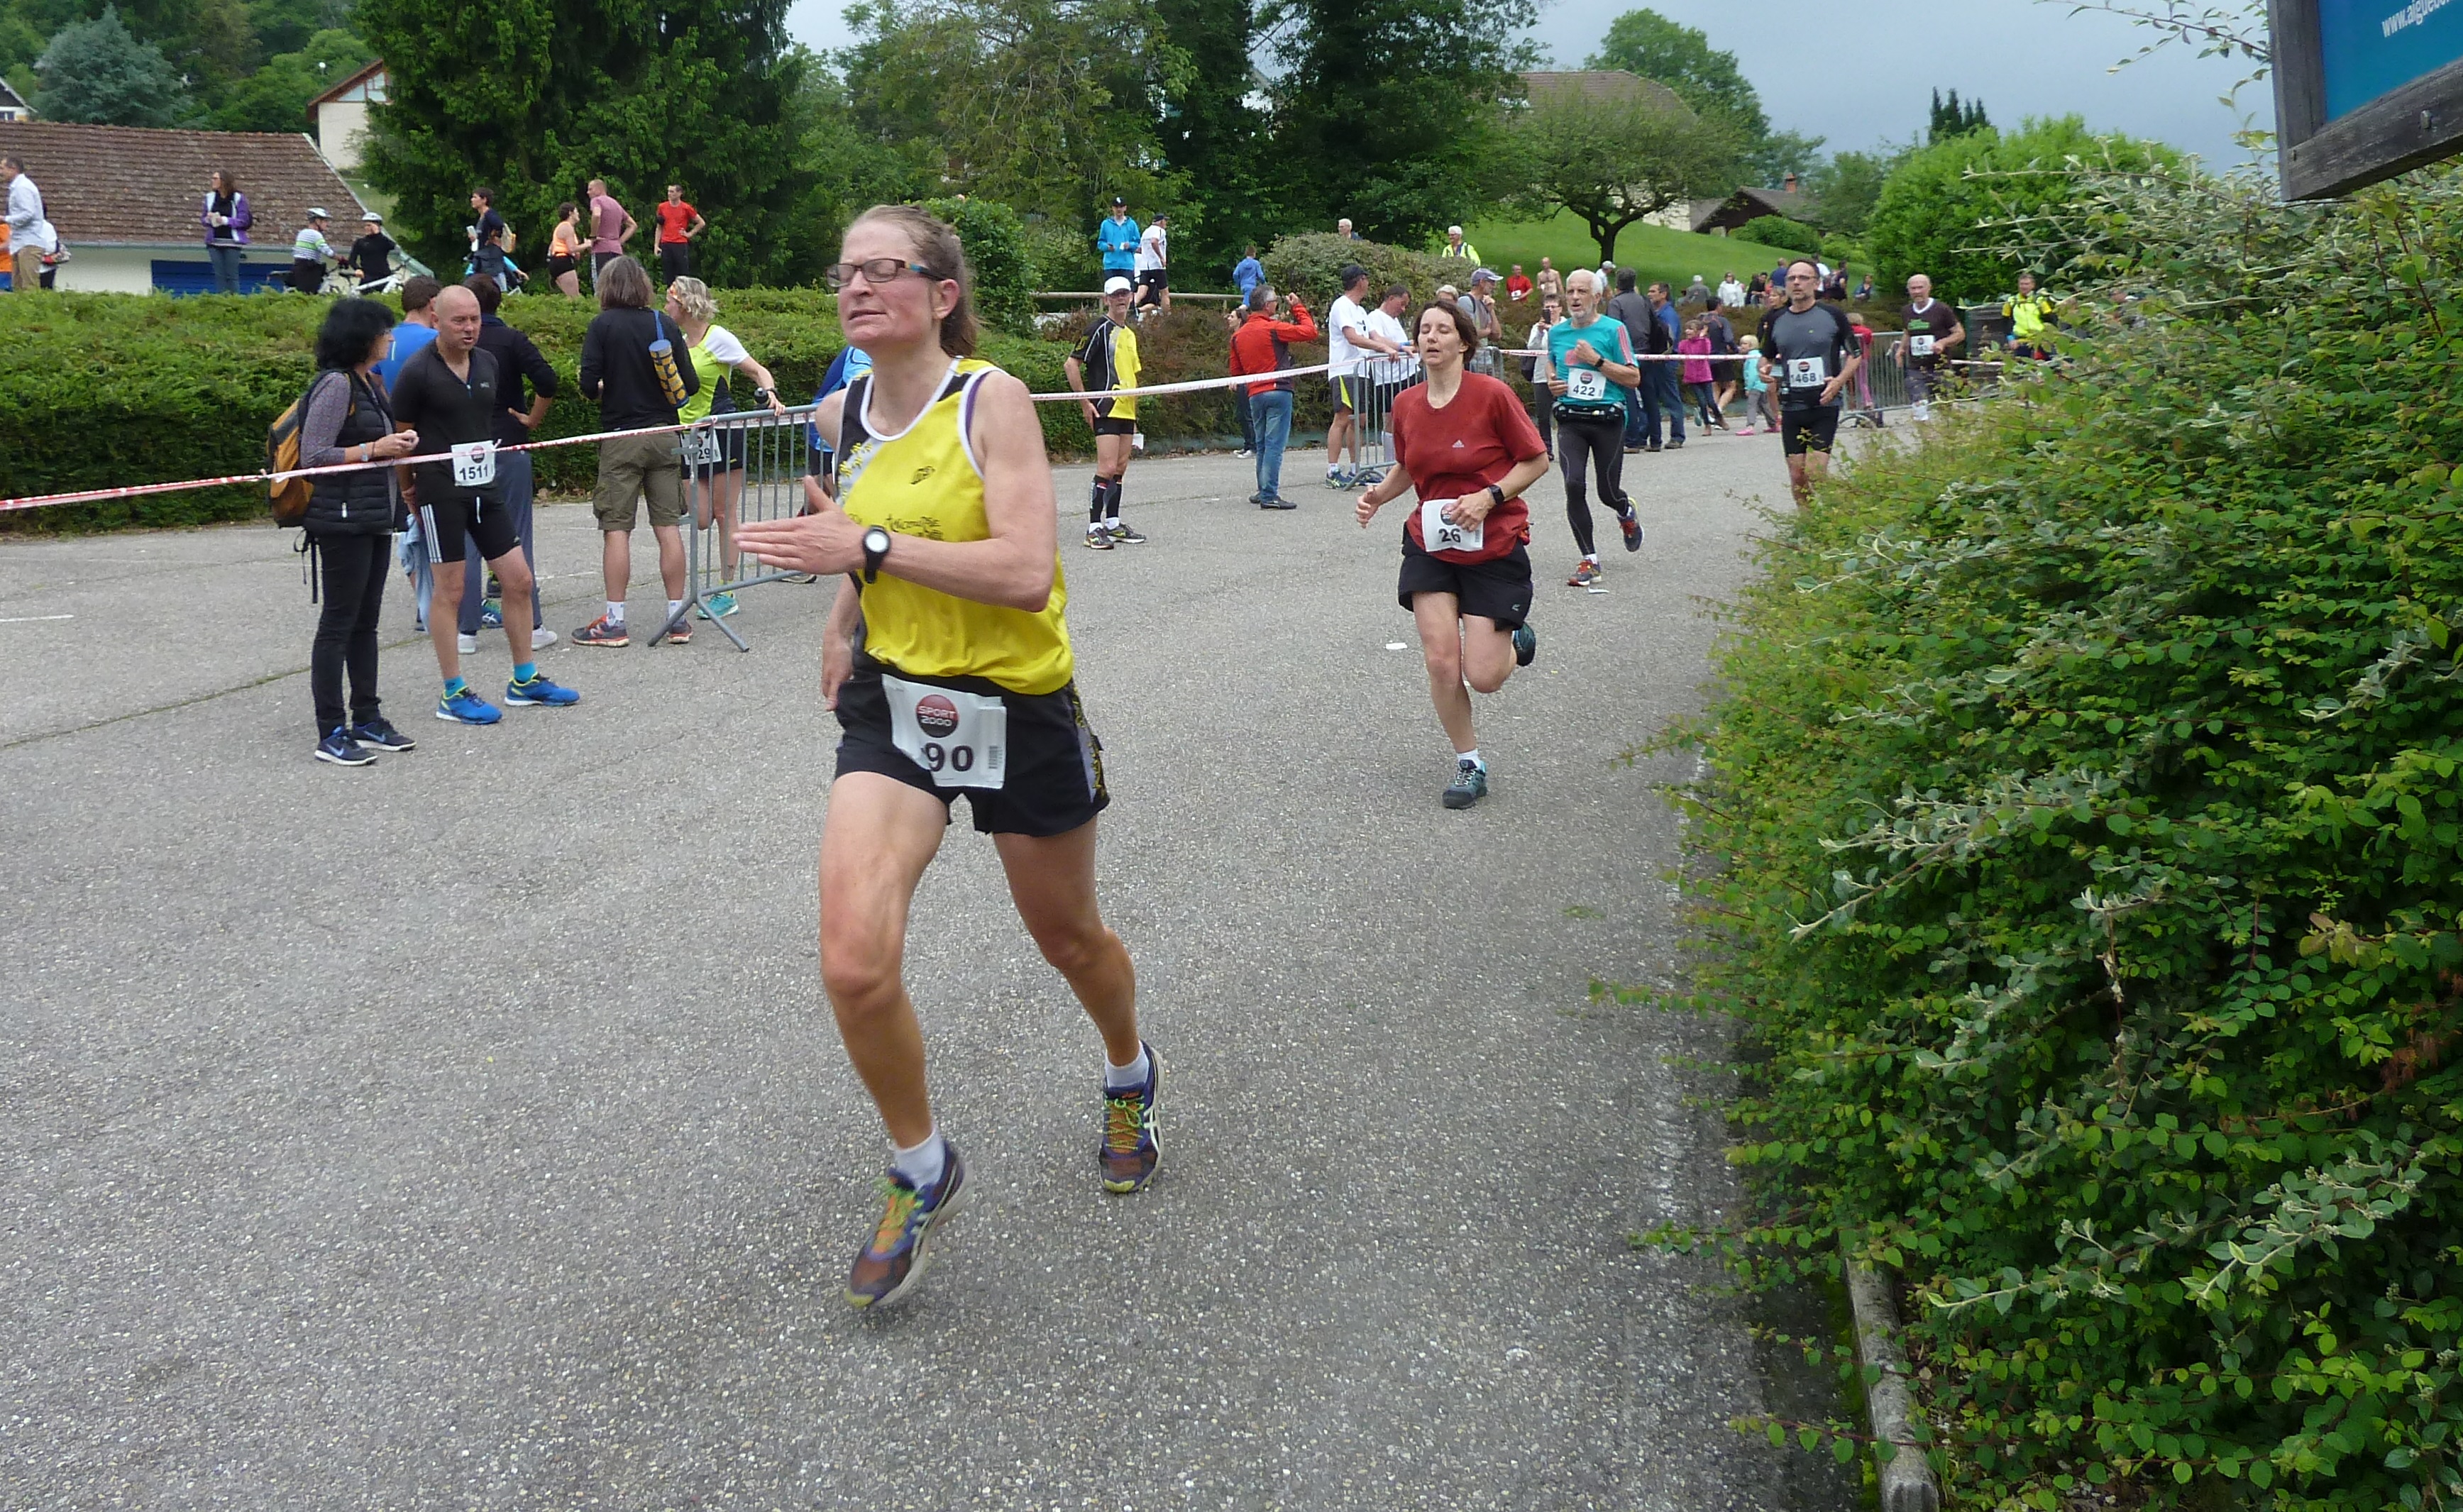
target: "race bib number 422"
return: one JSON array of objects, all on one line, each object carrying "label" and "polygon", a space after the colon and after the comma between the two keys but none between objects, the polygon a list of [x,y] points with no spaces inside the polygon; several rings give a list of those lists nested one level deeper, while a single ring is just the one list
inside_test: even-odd
[{"label": "race bib number 422", "polygon": [[884,674],[882,680],[891,710],[893,745],[930,774],[935,787],[999,790],[1005,782],[1007,707],[1000,699],[910,681]]},{"label": "race bib number 422", "polygon": [[1482,550],[1484,539],[1484,520],[1463,525],[1446,521],[1442,509],[1451,500],[1432,500],[1422,504],[1421,520],[1424,549],[1431,553],[1443,551],[1475,552]]},{"label": "race bib number 422", "polygon": [[1596,369],[1576,368],[1567,370],[1566,380],[1568,385],[1566,397],[1570,400],[1596,402],[1604,400],[1606,383],[1603,373]]}]

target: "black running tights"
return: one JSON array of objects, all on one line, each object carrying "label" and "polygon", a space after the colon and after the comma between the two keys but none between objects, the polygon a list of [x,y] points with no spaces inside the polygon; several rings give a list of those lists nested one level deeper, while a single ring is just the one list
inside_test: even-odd
[{"label": "black running tights", "polygon": [[327,534],[316,537],[323,601],[313,645],[310,683],[321,736],[345,724],[344,682],[346,669],[350,687],[349,723],[365,723],[378,717],[379,618],[393,553],[391,534]]},{"label": "black running tights", "polygon": [[1596,553],[1593,521],[1584,477],[1586,463],[1596,473],[1601,503],[1621,515],[1628,501],[1621,486],[1624,428],[1621,417],[1578,418],[1561,411],[1558,415],[1558,446],[1562,467],[1568,521],[1580,552],[1586,557]]}]

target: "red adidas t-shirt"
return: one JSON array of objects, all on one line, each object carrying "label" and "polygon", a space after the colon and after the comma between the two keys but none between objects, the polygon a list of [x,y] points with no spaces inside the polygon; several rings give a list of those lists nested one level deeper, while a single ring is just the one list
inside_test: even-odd
[{"label": "red adidas t-shirt", "polygon": [[[1425,383],[1405,389],[1393,400],[1389,425],[1399,461],[1413,482],[1418,501],[1460,499],[1500,482],[1516,463],[1545,455],[1546,448],[1522,405],[1507,383],[1483,374],[1466,373],[1454,399],[1441,409],[1430,404]],[[1481,547],[1475,551],[1443,550],[1430,553],[1445,561],[1471,562],[1501,558],[1529,539],[1528,506],[1515,495],[1485,516]],[[1426,550],[1420,509],[1414,507],[1405,522],[1406,539]]]},{"label": "red adidas t-shirt", "polygon": [[689,203],[673,203],[662,201],[655,207],[655,213],[660,225],[659,241],[664,244],[679,244],[687,240],[686,232],[698,213]]}]

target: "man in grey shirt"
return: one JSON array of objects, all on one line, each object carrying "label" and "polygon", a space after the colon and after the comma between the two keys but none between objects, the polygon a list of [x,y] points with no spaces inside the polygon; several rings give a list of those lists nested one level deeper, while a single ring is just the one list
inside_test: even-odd
[{"label": "man in grey shirt", "polygon": [[[1625,326],[1631,341],[1631,350],[1638,355],[1655,352],[1651,339],[1655,328],[1652,309],[1646,297],[1636,291],[1636,274],[1630,270],[1620,270],[1617,275],[1619,292],[1605,304],[1603,313]],[[1641,382],[1627,392],[1624,449],[1628,455],[1643,451],[1646,434],[1655,441],[1660,432],[1658,385],[1651,368],[1660,364],[1645,364]]]}]

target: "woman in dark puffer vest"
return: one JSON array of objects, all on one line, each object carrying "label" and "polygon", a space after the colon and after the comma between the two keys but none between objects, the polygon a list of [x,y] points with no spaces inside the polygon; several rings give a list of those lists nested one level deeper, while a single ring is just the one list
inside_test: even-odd
[{"label": "woman in dark puffer vest", "polygon": [[[400,508],[393,467],[381,467],[315,478],[305,526],[320,558],[324,600],[312,650],[311,681],[319,736],[316,758],[346,767],[368,765],[380,750],[405,751],[415,745],[382,717],[377,692],[379,649],[377,630]],[[317,377],[311,387],[300,431],[301,466],[313,467],[392,459],[416,451],[416,432],[396,432],[383,387],[373,373],[394,319],[387,308],[370,299],[347,298],[337,301],[321,327],[316,345]],[[346,710],[342,687],[346,669],[351,694]]]}]

